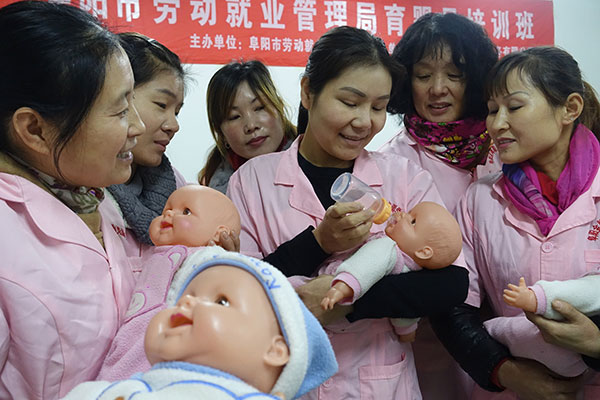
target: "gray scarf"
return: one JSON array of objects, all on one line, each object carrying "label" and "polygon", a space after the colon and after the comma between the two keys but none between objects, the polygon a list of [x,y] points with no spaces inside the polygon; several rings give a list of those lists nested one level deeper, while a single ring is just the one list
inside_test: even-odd
[{"label": "gray scarf", "polygon": [[139,166],[130,182],[126,184],[112,185],[107,188],[119,205],[123,215],[138,241],[149,245],[153,245],[148,232],[151,221],[156,217],[161,215],[168,198],[172,192],[176,190],[176,182],[173,170],[167,156],[163,155],[161,164],[157,167],[145,167]]}]

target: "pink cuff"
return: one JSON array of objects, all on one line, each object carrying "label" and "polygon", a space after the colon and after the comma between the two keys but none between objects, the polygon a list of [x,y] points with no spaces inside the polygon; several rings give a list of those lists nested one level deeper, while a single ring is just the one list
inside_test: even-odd
[{"label": "pink cuff", "polygon": [[547,301],[546,297],[545,292],[541,285],[536,284],[534,285],[529,287],[534,293],[536,297],[537,301],[537,307],[535,313],[536,314],[540,315],[544,315],[546,313],[547,309]]},{"label": "pink cuff", "polygon": [[332,287],[336,282],[341,281],[348,285],[353,291],[353,298],[348,297],[339,302],[339,304],[344,305],[352,304],[362,295],[361,290],[361,286],[358,280],[351,274],[347,272],[342,272],[334,278],[332,282]]}]

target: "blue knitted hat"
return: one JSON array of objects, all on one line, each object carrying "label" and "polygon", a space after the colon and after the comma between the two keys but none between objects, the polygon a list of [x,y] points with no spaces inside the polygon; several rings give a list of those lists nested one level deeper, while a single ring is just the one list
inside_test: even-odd
[{"label": "blue knitted hat", "polygon": [[175,276],[168,293],[167,302],[170,306],[175,304],[193,278],[205,269],[218,265],[226,265],[241,268],[252,274],[262,285],[271,303],[283,334],[290,350],[290,357],[273,388],[271,393],[282,392],[286,399],[297,398],[316,387],[337,372],[338,367],[333,350],[326,334],[320,324],[300,299],[287,279],[278,269],[263,261],[237,253],[226,251],[216,246],[199,251],[188,256]]}]

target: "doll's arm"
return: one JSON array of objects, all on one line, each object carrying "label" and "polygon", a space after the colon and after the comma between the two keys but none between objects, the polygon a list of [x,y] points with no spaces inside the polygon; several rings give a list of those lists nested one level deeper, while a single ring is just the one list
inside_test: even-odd
[{"label": "doll's arm", "polygon": [[520,308],[528,312],[536,312],[538,303],[534,291],[528,288],[523,277],[519,278],[519,284],[518,286],[508,283],[508,289],[504,289],[503,300],[509,305]]},{"label": "doll's arm", "polygon": [[342,281],[336,281],[326,294],[321,303],[322,308],[325,310],[331,310],[335,304],[339,303],[343,299],[351,297],[354,295],[354,291],[349,285]]},{"label": "doll's arm", "polygon": [[397,244],[387,236],[372,240],[366,243],[351,256],[342,262],[337,269],[336,274],[347,273],[353,276],[360,285],[360,293],[354,293],[354,300],[367,291],[378,281],[393,270],[398,258]]},{"label": "doll's arm", "polygon": [[418,325],[419,318],[413,319],[395,318],[391,318],[390,321],[398,338],[400,342],[404,342],[406,343],[415,341],[416,336],[416,332]]},{"label": "doll's arm", "polygon": [[596,295],[600,286],[600,275],[596,274],[591,274],[573,279],[561,281],[537,281],[533,288],[538,296],[538,314],[542,315],[546,318],[557,320],[563,320],[564,318],[560,313],[555,311],[552,306],[552,302],[557,299],[567,302],[580,312],[586,315],[594,315],[600,313],[600,297]]}]

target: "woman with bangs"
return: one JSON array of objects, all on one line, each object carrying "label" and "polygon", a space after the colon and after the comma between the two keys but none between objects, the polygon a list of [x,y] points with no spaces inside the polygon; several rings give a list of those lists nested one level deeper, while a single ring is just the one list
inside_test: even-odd
[{"label": "woman with bangs", "polygon": [[234,61],[224,66],[215,73],[209,83],[206,96],[209,124],[215,144],[204,167],[197,176],[200,183],[226,193],[230,176],[247,160],[260,155],[283,150],[288,147],[296,136],[296,128],[289,120],[286,113],[286,105],[277,90],[266,66],[258,60],[250,61]]},{"label": "woman with bangs", "polygon": [[[597,136],[600,131],[600,106],[592,88],[582,80],[577,62],[566,51],[553,47],[539,47],[504,56],[492,70],[486,90],[489,110],[486,124],[503,162],[502,172],[489,175],[472,184],[458,205],[456,214],[463,233],[465,257],[470,277],[469,294],[465,303],[431,319],[436,332],[449,351],[478,384],[471,399],[600,399],[600,380],[593,370],[600,371],[600,318],[586,316],[565,301],[554,300],[550,306],[565,319],[555,321],[511,307],[502,300],[503,289],[523,277],[527,282],[567,280],[598,272],[600,244],[592,233],[600,216],[600,147]],[[558,375],[533,359],[517,357],[489,334],[495,329],[510,329],[528,322],[532,330],[539,329],[538,336],[548,342],[581,355],[590,370],[582,375],[569,378]],[[492,317],[483,324],[478,311],[485,299],[491,305]],[[524,340],[523,335],[516,335],[515,341]]]}]

